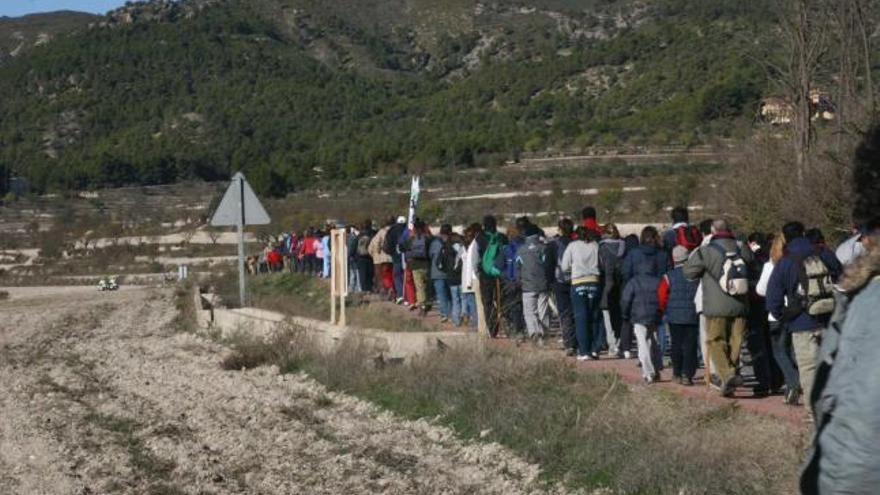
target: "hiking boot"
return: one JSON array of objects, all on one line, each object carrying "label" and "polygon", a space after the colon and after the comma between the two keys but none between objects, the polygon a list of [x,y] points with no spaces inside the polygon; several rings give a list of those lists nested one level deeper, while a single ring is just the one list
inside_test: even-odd
[{"label": "hiking boot", "polygon": [[589,354],[585,354],[583,355],[578,355],[576,359],[579,361],[589,361],[593,359]]},{"label": "hiking boot", "polygon": [[687,377],[683,377],[681,380],[680,384],[683,386],[689,387],[694,386],[694,382],[692,378]]},{"label": "hiking boot", "polygon": [[784,403],[788,405],[794,406],[798,405],[799,400],[800,396],[800,389],[796,387],[785,391],[784,399]]},{"label": "hiking boot", "polygon": [[736,388],[735,382],[736,380],[736,375],[733,375],[723,382],[721,387],[720,394],[723,397],[731,397],[735,394]]}]

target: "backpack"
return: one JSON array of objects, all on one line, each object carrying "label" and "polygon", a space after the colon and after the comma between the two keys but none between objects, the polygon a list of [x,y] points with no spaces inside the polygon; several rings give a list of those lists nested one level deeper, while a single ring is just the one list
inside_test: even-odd
[{"label": "backpack", "polygon": [[720,245],[714,243],[710,244],[717,249],[724,258],[721,277],[717,280],[723,292],[731,296],[740,296],[748,294],[749,286],[747,266],[741,255],[738,247],[735,251],[728,252]]},{"label": "backpack", "polygon": [[359,236],[357,240],[357,246],[356,251],[359,256],[369,256],[369,245],[372,238],[368,235],[364,234]]},{"label": "backpack", "polygon": [[398,254],[397,247],[398,240],[400,235],[399,224],[395,224],[394,226],[390,227],[386,234],[382,248],[382,251],[386,254],[390,256],[394,256]]},{"label": "backpack", "polygon": [[428,243],[427,236],[423,235],[416,235],[411,237],[407,241],[408,247],[407,254],[410,259],[415,260],[424,260],[428,259],[428,249],[427,245]]},{"label": "backpack", "polygon": [[461,268],[458,256],[458,254],[451,243],[447,241],[442,244],[440,251],[436,259],[435,266],[442,273],[451,277],[460,272]]},{"label": "backpack", "polygon": [[487,246],[482,256],[481,263],[482,271],[488,276],[494,278],[500,278],[503,272],[505,261],[503,254],[503,246],[501,234],[497,232],[485,233],[488,240]]},{"label": "backpack", "polygon": [[692,251],[701,245],[703,238],[702,234],[697,226],[686,226],[681,226],[676,229],[675,228],[676,244],[685,247],[688,251]]},{"label": "backpack", "polygon": [[814,254],[802,259],[799,279],[802,309],[812,316],[826,315],[832,313],[835,307],[835,300],[833,294],[833,284],[829,270],[820,256]]}]

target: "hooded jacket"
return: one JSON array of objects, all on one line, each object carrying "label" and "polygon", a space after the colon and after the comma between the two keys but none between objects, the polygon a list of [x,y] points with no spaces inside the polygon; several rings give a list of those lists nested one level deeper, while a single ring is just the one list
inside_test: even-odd
[{"label": "hooded jacket", "polygon": [[586,242],[582,240],[575,240],[570,243],[566,249],[560,262],[560,268],[565,274],[570,274],[569,278],[573,283],[580,279],[591,278],[598,280],[600,274],[598,256],[598,244],[594,242]]},{"label": "hooded jacket", "polygon": [[631,278],[624,288],[621,303],[623,319],[635,324],[652,325],[659,323],[659,310],[658,287],[660,283],[659,277],[649,273],[642,273]]},{"label": "hooded jacket", "polygon": [[711,241],[695,250],[684,265],[683,270],[685,277],[690,280],[701,279],[702,301],[701,313],[708,317],[746,317],[748,313],[748,296],[731,296],[722,291],[719,281],[722,275],[725,258],[721,251],[711,244],[717,244],[726,252],[738,250],[743,260],[747,265],[751,264],[752,254],[749,249],[741,249],[733,235],[728,232],[720,232],[713,235]]},{"label": "hooded jacket", "polygon": [[542,242],[538,234],[527,236],[523,243],[518,247],[516,255],[516,262],[519,267],[519,274],[522,285],[523,292],[545,292],[549,290],[549,286],[548,273],[545,264],[547,259],[546,254],[547,246]]},{"label": "hooded jacket", "polygon": [[[799,300],[798,290],[800,286],[801,260],[817,253],[826,266],[833,280],[837,280],[842,270],[839,262],[834,254],[827,249],[817,250],[806,238],[802,237],[793,240],[786,245],[786,254],[774,268],[769,280],[766,295],[766,304],[768,312],[777,320],[782,322],[786,306],[785,301],[795,301]],[[817,318],[802,311],[799,315],[787,321],[788,329],[793,332],[818,330],[824,327],[827,322],[828,318]]]},{"label": "hooded jacket", "polygon": [[602,239],[599,244],[599,259],[600,269],[602,273],[603,289],[600,305],[601,309],[608,309],[610,304],[618,304],[622,290],[623,281],[622,272],[622,267],[626,249],[624,241],[617,239]]},{"label": "hooded jacket", "polygon": [[647,245],[640,245],[629,252],[624,260],[623,267],[623,279],[625,283],[638,274],[649,274],[659,278],[666,272],[668,264],[667,263],[665,252],[655,246]]},{"label": "hooded jacket", "polygon": [[880,418],[877,412],[880,407],[880,374],[876,363],[880,360],[880,333],[876,330],[880,317],[880,245],[873,248],[852,264],[840,286],[846,292],[840,296],[830,324],[823,334],[812,400],[817,424],[813,447],[801,477],[801,494],[836,493],[863,494],[876,493],[880,482]]}]

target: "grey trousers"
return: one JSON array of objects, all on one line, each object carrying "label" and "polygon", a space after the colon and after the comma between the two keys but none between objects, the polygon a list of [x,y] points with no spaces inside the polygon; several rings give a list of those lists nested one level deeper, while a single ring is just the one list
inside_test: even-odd
[{"label": "grey trousers", "polygon": [[524,316],[527,332],[529,337],[538,336],[544,336],[549,328],[550,323],[549,316],[550,292],[523,292],[522,296]]}]

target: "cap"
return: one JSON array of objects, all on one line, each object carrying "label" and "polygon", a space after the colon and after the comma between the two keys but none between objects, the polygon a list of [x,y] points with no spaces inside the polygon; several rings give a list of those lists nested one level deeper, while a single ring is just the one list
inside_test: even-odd
[{"label": "cap", "polygon": [[689,256],[689,252],[688,249],[680,245],[678,245],[673,248],[672,253],[673,262],[678,263],[683,262],[687,260]]},{"label": "cap", "polygon": [[399,216],[397,219],[397,223],[400,224],[405,224],[406,222],[406,218],[403,216]]}]

